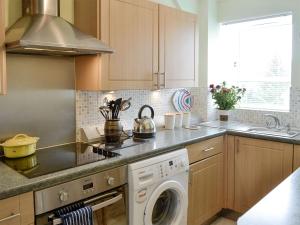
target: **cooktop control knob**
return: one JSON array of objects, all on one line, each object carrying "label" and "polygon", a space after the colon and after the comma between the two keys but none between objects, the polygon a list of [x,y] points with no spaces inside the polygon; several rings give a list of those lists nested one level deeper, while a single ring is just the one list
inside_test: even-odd
[{"label": "cooktop control knob", "polygon": [[68,201],[69,197],[69,196],[68,192],[64,191],[61,191],[59,194],[59,198],[61,202],[65,202]]},{"label": "cooktop control knob", "polygon": [[107,180],[107,184],[110,186],[114,186],[115,184],[115,178],[113,177],[108,177]]}]

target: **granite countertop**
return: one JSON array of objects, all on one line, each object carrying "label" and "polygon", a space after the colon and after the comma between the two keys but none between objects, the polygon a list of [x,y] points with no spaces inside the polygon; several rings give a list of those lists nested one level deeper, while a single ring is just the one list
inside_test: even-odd
[{"label": "granite countertop", "polygon": [[245,137],[260,139],[280,142],[300,145],[300,135],[298,135],[292,138],[287,137],[275,136],[250,132],[248,130],[251,128],[256,127],[260,127],[260,125],[246,123],[242,123],[235,121],[221,122],[223,121],[213,121],[209,122],[205,122],[200,124],[201,126],[214,128],[225,129],[227,134],[240,136]]},{"label": "granite countertop", "polygon": [[26,192],[39,190],[86,176],[99,172],[121,166],[147,158],[181,148],[186,145],[201,141],[226,134],[276,141],[294,144],[300,144],[300,135],[293,138],[278,137],[251,133],[247,131],[250,128],[256,126],[252,124],[245,124],[233,121],[227,122],[214,121],[200,124],[197,130],[186,129],[164,130],[158,131],[156,138],[140,145],[125,148],[117,151],[122,156],[88,164],[35,178],[29,179],[20,174],[7,166],[4,163],[0,162],[0,199],[2,199],[17,195]]},{"label": "granite countertop", "polygon": [[239,225],[299,225],[300,223],[300,169],[298,169],[265,197],[260,201],[252,208],[241,217],[239,219],[237,223]]},{"label": "granite countertop", "polygon": [[188,144],[190,144],[225,134],[226,130],[217,128],[202,127],[197,130],[181,129],[158,131],[155,139],[152,139],[145,143],[139,145],[126,148],[116,151],[122,155],[118,157],[92,163],[50,174],[30,179],[27,178],[5,165],[4,163],[0,162],[0,199],[2,199],[17,195],[26,192],[39,190],[76,179],[106,170],[131,163],[140,160],[181,148]]}]

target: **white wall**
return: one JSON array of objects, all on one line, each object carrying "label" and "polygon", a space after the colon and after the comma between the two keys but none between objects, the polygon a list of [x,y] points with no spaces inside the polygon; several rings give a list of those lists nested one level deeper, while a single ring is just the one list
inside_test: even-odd
[{"label": "white wall", "polygon": [[294,33],[293,44],[293,54],[292,77],[292,86],[299,88],[300,86],[300,4],[299,0],[219,0],[218,8],[219,16],[219,22],[229,22],[262,17],[267,16],[275,15],[287,12],[292,12],[293,14]]}]

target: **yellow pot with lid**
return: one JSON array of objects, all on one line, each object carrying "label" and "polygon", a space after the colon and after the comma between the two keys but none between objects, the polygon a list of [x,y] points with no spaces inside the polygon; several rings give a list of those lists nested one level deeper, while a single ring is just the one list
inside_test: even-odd
[{"label": "yellow pot with lid", "polygon": [[19,158],[28,156],[34,154],[36,150],[36,145],[39,139],[38,137],[31,137],[25,134],[19,134],[8,140],[2,144],[1,145],[3,148],[5,157],[10,158]]}]

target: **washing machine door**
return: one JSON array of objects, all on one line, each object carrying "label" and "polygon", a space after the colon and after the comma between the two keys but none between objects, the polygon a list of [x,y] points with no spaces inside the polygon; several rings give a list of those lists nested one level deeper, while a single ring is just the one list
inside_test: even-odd
[{"label": "washing machine door", "polygon": [[145,210],[144,221],[144,225],[183,225],[182,222],[183,218],[186,218],[188,198],[187,192],[179,182],[173,181],[166,181],[157,187],[154,191],[150,197]]}]

